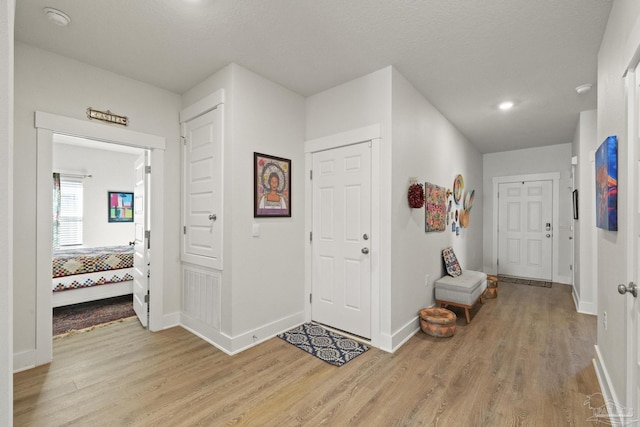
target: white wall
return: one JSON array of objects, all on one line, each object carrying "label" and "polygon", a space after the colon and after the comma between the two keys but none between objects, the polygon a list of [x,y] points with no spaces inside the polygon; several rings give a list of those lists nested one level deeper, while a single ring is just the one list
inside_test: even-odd
[{"label": "white wall", "polygon": [[494,214],[493,209],[493,178],[497,177],[547,173],[556,172],[560,174],[559,187],[559,223],[554,226],[558,236],[558,253],[553,256],[554,270],[553,280],[568,284],[571,280],[571,245],[570,239],[572,220],[571,168],[572,144],[566,143],[541,147],[487,154],[483,154],[484,225],[483,229],[484,239],[483,262],[485,271],[492,272],[496,269],[492,258],[493,250],[493,238],[494,234],[493,223]]},{"label": "white wall", "polygon": [[597,291],[596,287],[597,263],[597,247],[595,243],[595,195],[594,160],[593,153],[596,148],[596,123],[597,115],[596,110],[582,112],[572,147],[572,154],[577,157],[578,162],[575,171],[575,185],[578,192],[578,198],[579,204],[578,208],[579,218],[574,223],[574,251],[575,257],[574,268],[575,274],[574,297],[578,311],[590,314],[597,314]]},{"label": "white wall", "polygon": [[[463,269],[482,270],[483,188],[482,157],[478,150],[398,72],[393,70],[393,135],[391,216],[392,220],[391,274],[392,328],[393,333],[414,322],[417,328],[416,315],[420,309],[435,304],[433,282],[445,274],[442,258],[442,249],[452,245]],[[453,180],[459,173],[464,177],[464,191],[475,190],[474,202],[470,214],[469,228],[462,228],[459,236],[452,232],[450,226],[443,232],[425,232],[425,209],[410,209],[407,199],[409,177],[418,177],[420,182],[429,182],[449,189],[453,189]]]},{"label": "white wall", "polygon": [[86,121],[86,109],[90,106],[97,109],[110,110],[130,117],[128,129],[166,137],[165,168],[164,185],[165,191],[164,228],[165,248],[163,304],[165,314],[178,312],[180,308],[179,236],[180,213],[178,204],[172,202],[180,198],[180,153],[178,116],[180,109],[180,97],[173,93],[23,44],[15,43],[15,145],[14,162],[19,167],[14,168],[15,195],[14,208],[14,232],[23,238],[14,240],[14,270],[21,273],[15,277],[14,299],[14,354],[31,351],[35,348],[36,312],[35,298],[36,282],[34,265],[36,254],[36,131],[34,125],[34,114],[37,110]]},{"label": "white wall", "polygon": [[0,58],[4,59],[0,63],[0,172],[0,230],[0,297],[0,425],[9,426],[13,423],[13,266],[12,244],[13,238],[13,152],[14,140],[13,136],[14,66],[14,51],[13,44],[15,0],[10,0],[2,3],[0,7]]},{"label": "white wall", "polygon": [[598,291],[598,315],[600,320],[605,311],[608,315],[608,326],[605,330],[602,320],[598,322],[598,338],[597,349],[600,361],[608,374],[610,390],[619,398],[622,405],[628,405],[625,401],[627,380],[626,363],[627,348],[626,339],[627,296],[623,297],[617,293],[617,283],[626,283],[628,266],[627,257],[627,238],[630,238],[628,210],[629,173],[627,163],[628,156],[627,111],[625,83],[623,77],[625,71],[631,64],[631,60],[640,44],[640,3],[636,0],[616,0],[613,4],[598,56],[598,71],[597,146],[609,135],[618,135],[618,181],[619,185],[618,198],[618,232],[597,229],[598,265],[597,285]]},{"label": "white wall", "polygon": [[54,144],[53,155],[53,172],[84,173],[92,175],[83,180],[83,193],[84,197],[83,216],[83,246],[92,247],[126,245],[135,238],[134,223],[124,223],[108,222],[107,207],[108,191],[133,192],[135,178],[134,163],[139,155],[81,147],[65,144]]},{"label": "white wall", "polygon": [[[259,340],[265,338],[258,330],[262,327],[304,312],[304,131],[304,98],[236,64],[231,64],[183,95],[184,108],[220,88],[225,88],[224,181],[224,269],[222,273],[222,331],[236,341],[233,350],[254,342],[253,335]],[[292,182],[291,188],[292,216],[288,218],[253,218],[253,155],[254,151],[291,159]],[[260,237],[252,237],[252,224],[259,224]]]}]

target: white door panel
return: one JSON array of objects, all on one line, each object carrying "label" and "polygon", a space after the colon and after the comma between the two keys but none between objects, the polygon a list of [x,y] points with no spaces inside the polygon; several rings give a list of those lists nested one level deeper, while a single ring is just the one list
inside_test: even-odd
[{"label": "white door panel", "polygon": [[134,249],[133,286],[133,304],[134,310],[141,324],[146,327],[148,324],[148,301],[149,279],[148,275],[149,269],[149,242],[146,236],[146,232],[148,225],[147,216],[149,211],[148,206],[148,182],[146,166],[148,165],[148,153],[146,150],[135,162],[134,166],[135,172],[134,203],[134,228],[135,232]]},{"label": "white door panel", "polygon": [[312,320],[367,338],[371,337],[371,307],[370,270],[370,203],[371,195],[370,180],[371,170],[370,149],[367,142],[313,154],[313,221],[312,260]]},{"label": "white door panel", "polygon": [[552,212],[552,181],[531,181],[527,182],[503,183],[499,184],[498,267],[499,273],[509,275],[546,280],[552,280],[552,240],[553,235]]},{"label": "white door panel", "polygon": [[185,146],[183,167],[184,171],[184,209],[183,244],[182,259],[200,266],[218,269],[222,269],[222,132],[222,105],[209,112],[184,123]]}]

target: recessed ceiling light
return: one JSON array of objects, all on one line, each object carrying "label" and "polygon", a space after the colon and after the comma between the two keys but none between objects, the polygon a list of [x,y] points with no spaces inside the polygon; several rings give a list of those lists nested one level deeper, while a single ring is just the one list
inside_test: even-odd
[{"label": "recessed ceiling light", "polygon": [[43,12],[48,19],[48,20],[56,25],[61,26],[67,26],[71,22],[71,18],[65,13],[59,10],[49,7],[43,8]]},{"label": "recessed ceiling light", "polygon": [[503,111],[506,111],[512,109],[514,105],[514,102],[510,101],[504,101],[498,105],[498,108]]},{"label": "recessed ceiling light", "polygon": [[578,94],[584,94],[590,91],[592,87],[592,84],[584,84],[575,88],[575,89]]}]

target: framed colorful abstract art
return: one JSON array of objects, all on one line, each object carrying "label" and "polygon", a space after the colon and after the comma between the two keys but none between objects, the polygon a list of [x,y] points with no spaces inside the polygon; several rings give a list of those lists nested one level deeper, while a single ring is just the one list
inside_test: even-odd
[{"label": "framed colorful abstract art", "polygon": [[254,153],[254,217],[291,217],[291,160],[258,153]]},{"label": "framed colorful abstract art", "polygon": [[108,191],[108,222],[133,222],[134,218],[134,210],[133,193],[129,192],[114,192]]},{"label": "framed colorful abstract art", "polygon": [[610,136],[602,143],[596,152],[595,156],[596,180],[596,227],[611,231],[617,231],[617,136]]},{"label": "framed colorful abstract art", "polygon": [[425,232],[440,231],[444,231],[446,227],[447,205],[447,192],[446,188],[425,182]]}]

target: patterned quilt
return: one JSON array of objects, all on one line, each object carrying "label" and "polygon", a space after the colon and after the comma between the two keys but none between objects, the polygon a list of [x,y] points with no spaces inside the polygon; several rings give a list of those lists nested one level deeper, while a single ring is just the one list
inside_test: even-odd
[{"label": "patterned quilt", "polygon": [[59,250],[54,252],[52,273],[54,278],[94,272],[122,269],[123,268],[129,268],[133,266],[133,246],[126,245],[126,246],[101,247],[93,248],[71,249]]},{"label": "patterned quilt", "polygon": [[132,274],[133,264],[133,246],[121,246],[59,250],[54,252],[53,265],[53,279],[52,288],[54,292],[133,280]]}]

